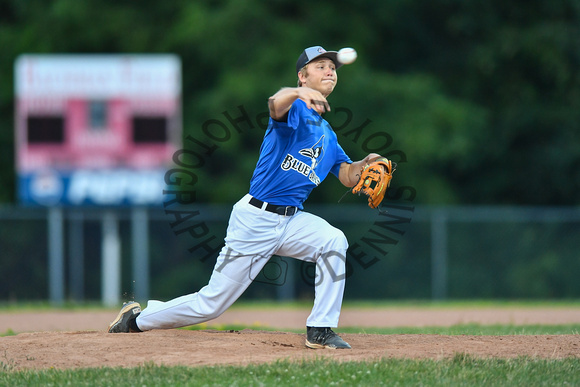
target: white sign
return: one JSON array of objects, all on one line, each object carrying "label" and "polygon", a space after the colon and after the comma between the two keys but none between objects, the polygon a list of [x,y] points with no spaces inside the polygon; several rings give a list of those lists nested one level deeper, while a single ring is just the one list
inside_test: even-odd
[{"label": "white sign", "polygon": [[174,55],[52,55],[22,55],[15,61],[15,83],[16,97],[21,98],[49,95],[53,97],[70,97],[90,95],[94,98],[129,97],[133,96],[142,97],[169,98],[178,96],[181,92],[181,78],[180,59]]}]

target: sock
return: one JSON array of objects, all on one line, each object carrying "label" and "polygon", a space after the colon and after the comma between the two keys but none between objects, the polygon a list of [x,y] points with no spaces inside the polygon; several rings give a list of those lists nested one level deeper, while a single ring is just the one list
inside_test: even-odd
[{"label": "sock", "polygon": [[131,331],[138,332],[144,332],[137,326],[136,319],[139,314],[135,314],[134,317],[129,320],[129,326]]}]

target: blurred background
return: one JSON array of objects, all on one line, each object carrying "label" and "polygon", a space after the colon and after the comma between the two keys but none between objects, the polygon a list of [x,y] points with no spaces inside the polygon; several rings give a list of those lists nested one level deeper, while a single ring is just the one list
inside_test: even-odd
[{"label": "blurred background", "polygon": [[[297,0],[247,1],[0,0],[0,302],[48,300],[54,303],[100,301],[110,306],[127,299],[166,299],[199,290],[207,281],[225,233],[230,207],[247,192],[267,120],[267,98],[282,87],[296,85],[295,62],[303,48],[319,44],[331,51],[353,46],[360,54],[356,63],[340,68],[338,86],[329,98],[332,110],[325,118],[335,127],[339,141],[353,160],[375,150],[399,163],[383,215],[369,209],[363,198],[348,195],[338,203],[345,189],[331,176],[311,195],[305,210],[319,214],[344,231],[350,242],[346,299],[567,299],[580,297],[580,195],[580,2],[573,0],[498,1],[420,0],[314,2]],[[251,299],[312,299],[313,266],[276,256],[242,298]],[[102,132],[86,136],[77,134],[92,127]],[[63,194],[77,186],[77,197]],[[45,192],[40,201],[33,190]],[[107,76],[119,78],[109,85]]]}]

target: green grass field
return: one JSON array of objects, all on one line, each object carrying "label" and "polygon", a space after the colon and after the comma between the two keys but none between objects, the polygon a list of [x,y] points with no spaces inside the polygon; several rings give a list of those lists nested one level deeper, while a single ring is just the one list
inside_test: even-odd
[{"label": "green grass field", "polygon": [[[2,354],[0,338],[0,386],[64,385],[77,386],[281,386],[465,386],[580,386],[580,348],[578,357],[561,359],[543,359],[524,357],[509,359],[483,359],[463,354],[456,354],[453,358],[441,360],[387,359],[363,362],[335,362],[325,359],[295,362],[279,361],[268,364],[246,366],[170,367],[147,364],[134,368],[98,368],[71,370],[15,370],[10,360]],[[580,324],[556,325],[488,325],[468,324],[448,327],[400,328],[341,328],[341,332],[351,333],[398,334],[405,333],[455,335],[507,335],[580,334]],[[203,328],[234,329],[253,328],[238,326],[208,326]],[[483,308],[488,306],[501,307],[501,303],[478,305]],[[441,304],[445,306],[466,307],[459,304]],[[431,304],[425,304],[426,308],[438,307]],[[566,306],[579,307],[576,302]],[[403,303],[392,307],[406,307]],[[7,312],[13,308],[0,308]],[[536,306],[547,307],[542,302]]]},{"label": "green grass field", "polygon": [[553,360],[524,358],[510,359],[479,359],[467,356],[458,355],[448,361],[391,359],[372,362],[361,362],[338,363],[325,360],[318,361],[292,362],[282,361],[264,365],[240,367],[167,367],[148,365],[130,369],[112,368],[7,372],[0,372],[0,386],[66,385],[75,386],[317,386],[504,386],[569,386],[580,385],[580,359]]}]

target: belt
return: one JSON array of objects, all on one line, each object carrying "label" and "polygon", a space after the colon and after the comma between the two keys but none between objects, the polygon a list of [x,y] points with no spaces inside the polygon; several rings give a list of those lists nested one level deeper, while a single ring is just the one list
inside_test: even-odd
[{"label": "belt", "polygon": [[[292,216],[298,211],[298,207],[288,206],[279,206],[271,204],[267,204],[264,210],[274,213],[285,216]],[[256,198],[252,197],[249,202],[249,204],[261,209],[264,203],[264,202]]]}]

